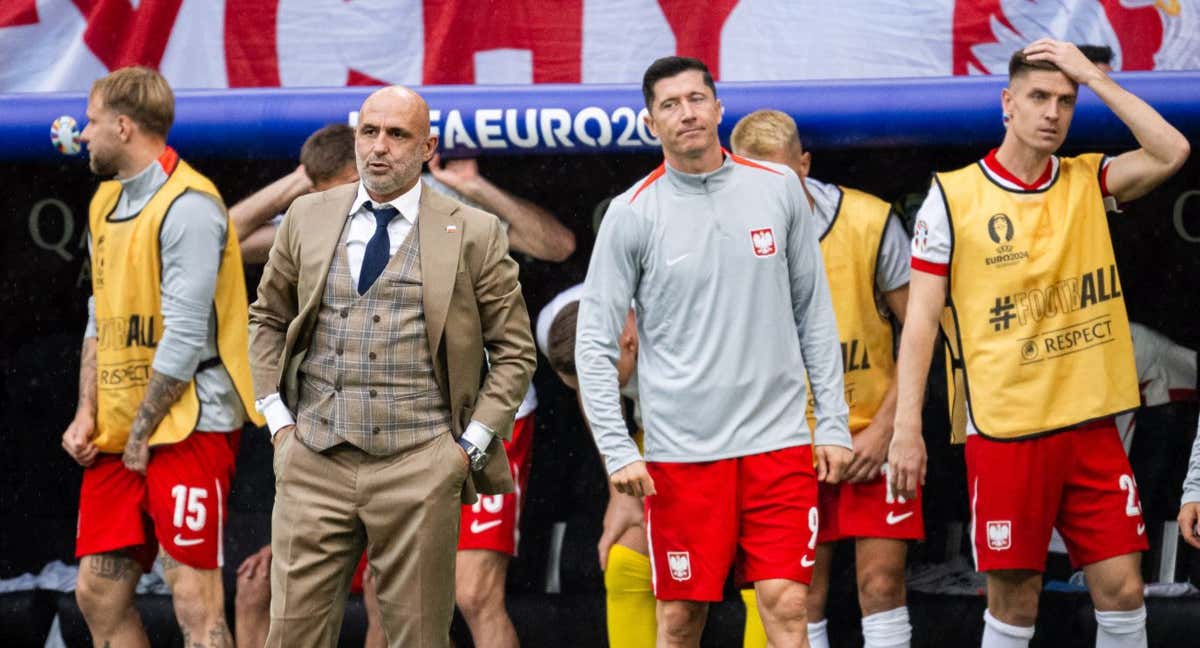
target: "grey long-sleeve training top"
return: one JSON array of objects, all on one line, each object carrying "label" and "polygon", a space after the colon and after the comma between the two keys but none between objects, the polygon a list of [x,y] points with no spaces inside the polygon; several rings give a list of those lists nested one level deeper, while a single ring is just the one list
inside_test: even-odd
[{"label": "grey long-sleeve training top", "polygon": [[1181,504],[1185,504],[1193,502],[1200,502],[1200,426],[1198,426],[1198,432],[1191,452],[1188,469],[1184,483]]},{"label": "grey long-sleeve training top", "polygon": [[720,169],[692,176],[664,165],[611,202],[594,247],[577,318],[576,363],[585,411],[610,474],[640,458],[623,422],[616,375],[617,341],[632,299],[639,332],[638,380],[647,461],[698,462],[761,453],[813,442],[806,418],[806,371],[815,390],[816,443],[850,447],[838,333],[818,241],[816,221],[796,175],[781,165],[753,162],[727,155]]},{"label": "grey long-sleeve training top", "polygon": [[[190,380],[194,374],[201,407],[197,430],[219,432],[240,430],[244,420],[244,408],[227,373],[219,367],[196,373],[199,362],[217,356],[216,331],[213,303],[219,266],[227,234],[227,217],[218,204],[208,196],[197,192],[187,192],[173,203],[160,231],[160,252],[162,259],[161,291],[164,332],[155,352],[153,370],[179,380]],[[140,211],[169,177],[157,159],[142,172],[122,182],[122,190],[114,218],[123,219]],[[94,297],[89,297],[87,326],[84,337],[96,337]]]}]

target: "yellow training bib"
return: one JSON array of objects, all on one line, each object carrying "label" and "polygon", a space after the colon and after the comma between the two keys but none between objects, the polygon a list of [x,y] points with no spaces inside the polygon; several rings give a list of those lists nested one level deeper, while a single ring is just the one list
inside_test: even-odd
[{"label": "yellow training bib", "polygon": [[959,421],[953,435],[961,442],[965,425],[964,398],[974,427],[984,436],[1003,439],[1029,437],[1134,409],[1139,403],[1131,335],[1098,178],[1102,155],[1060,158],[1058,172],[1046,189],[1027,191],[1005,189],[989,178],[979,163],[935,176],[944,196],[953,236],[949,272],[949,305],[942,324],[947,339],[952,422]]},{"label": "yellow training bib", "polygon": [[[890,213],[890,205],[874,196],[857,190],[840,187],[842,196],[833,221],[821,239],[821,247],[841,342],[846,400],[849,407],[849,429],[853,435],[868,426],[881,405],[895,375],[894,334],[891,324],[878,305],[875,279],[878,256]],[[807,414],[811,430],[816,429],[811,386]]]},{"label": "yellow training bib", "polygon": [[[123,187],[115,180],[102,183],[90,203],[89,219],[92,242],[92,276],[97,334],[97,421],[95,443],[102,452],[122,453],[152,372],[151,366],[158,342],[162,338],[160,229],[172,203],[187,191],[199,191],[220,200],[217,190],[209,180],[181,160],[169,171],[169,178],[138,214],[123,220],[111,220]],[[248,305],[237,235],[231,221],[227,220],[227,235],[219,270],[213,304],[217,320],[217,343],[220,363],[231,378],[248,417],[258,425],[264,424],[254,408],[248,353]],[[151,446],[183,441],[196,427],[201,411],[194,380],[150,436]]]}]

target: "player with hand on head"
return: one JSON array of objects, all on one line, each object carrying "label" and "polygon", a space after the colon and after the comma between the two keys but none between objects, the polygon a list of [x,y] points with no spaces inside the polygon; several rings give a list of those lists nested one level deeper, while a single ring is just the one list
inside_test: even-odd
[{"label": "player with hand on head", "polygon": [[[817,480],[838,482],[851,455],[837,329],[812,212],[796,174],[786,167],[747,160],[723,151],[718,139],[721,105],[706,66],[695,58],[665,57],[649,66],[642,81],[649,129],[662,141],[665,163],[610,204],[596,242],[580,302],[576,362],[584,408],[614,488],[625,494],[644,498],[656,607],[659,646],[698,646],[710,602],[720,600],[728,571],[736,562],[742,582],[754,584],[766,634],[777,646],[806,643],[805,602],[817,537]],[[638,331],[638,391],[646,432],[645,459],[628,435],[622,413],[617,374],[620,335],[633,302]],[[810,430],[805,418],[806,373],[815,396],[816,429]]]},{"label": "player with hand on head", "polygon": [[[1139,553],[1148,546],[1135,483],[1112,417],[1138,406],[1138,389],[1130,331],[1105,214],[1106,195],[1125,203],[1146,194],[1180,169],[1189,154],[1188,141],[1150,106],[1115,83],[1070,43],[1041,39],[1012,55],[1008,85],[1001,97],[1007,131],[1001,145],[976,164],[937,175],[916,218],[909,302],[898,362],[899,393],[895,429],[888,459],[893,489],[910,498],[924,480],[926,456],[921,423],[922,402],[939,320],[947,337],[952,393],[965,396],[952,417],[965,420],[968,483],[977,569],[987,573],[988,601],[982,645],[986,648],[1023,648],[1032,638],[1051,528],[1061,531],[1072,562],[1084,570],[1095,609],[1098,648],[1147,645]],[[1141,148],[1111,158],[1094,153],[1069,158],[1055,156],[1069,132],[1080,85],[1088,86],[1131,131]]]},{"label": "player with hand on head", "polygon": [[[828,648],[825,613],[835,542],[854,538],[858,590],[865,647],[908,646],[912,635],[905,600],[906,541],[924,539],[920,497],[897,499],[887,485],[885,462],[895,414],[896,394],[893,328],[889,313],[902,325],[907,304],[910,260],[908,237],[889,204],[867,193],[818,181],[808,176],[812,154],[804,150],[793,118],[776,110],[758,110],[738,121],[730,139],[734,154],[785,165],[798,175],[821,232],[821,249],[842,342],[843,369],[854,454],[842,483],[818,485],[820,528],[812,582],[808,597],[808,635],[812,648]],[[742,590],[747,609],[746,648],[767,645],[756,617],[753,590]]]}]

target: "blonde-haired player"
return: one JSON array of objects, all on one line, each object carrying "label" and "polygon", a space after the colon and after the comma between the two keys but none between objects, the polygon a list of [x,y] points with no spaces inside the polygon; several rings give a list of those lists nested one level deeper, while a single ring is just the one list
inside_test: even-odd
[{"label": "blonde-haired player", "polygon": [[81,564],[74,593],[96,646],[149,646],[134,605],[134,591],[141,573],[150,570],[157,554],[173,597],[174,608],[186,645],[225,648],[233,645],[224,614],[222,532],[243,421],[264,422],[254,411],[248,352],[247,298],[237,238],[217,188],[166,144],[174,116],[173,92],[161,74],[146,68],[128,66],[97,80],[89,93],[83,141],[87,144],[91,172],[103,178],[89,207],[89,242],[92,253],[92,295],[81,357],[79,402],[74,420],[63,435],[63,448],[83,467],[76,549]]},{"label": "blonde-haired player", "polygon": [[[821,182],[808,176],[812,155],[804,150],[794,119],[778,110],[759,110],[741,119],[734,128],[730,142],[736,155],[788,165],[799,176],[818,222],[822,251],[842,344],[844,378],[854,453],[842,484],[819,484],[819,528],[813,578],[808,597],[808,634],[812,648],[828,648],[825,613],[834,543],[843,539],[855,539],[858,593],[866,648],[909,645],[911,631],[905,599],[905,569],[907,541],[923,539],[923,520],[919,498],[897,499],[887,486],[884,461],[891,438],[896,399],[893,327],[888,312],[903,323],[908,295],[910,254],[908,236],[886,202],[864,192]],[[748,615],[745,646],[766,646],[751,590],[743,590]]]}]

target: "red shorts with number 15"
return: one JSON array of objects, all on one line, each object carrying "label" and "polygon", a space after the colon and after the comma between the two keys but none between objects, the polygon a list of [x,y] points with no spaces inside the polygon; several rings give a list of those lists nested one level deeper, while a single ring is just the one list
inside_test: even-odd
[{"label": "red shorts with number 15", "polygon": [[223,565],[223,535],[230,485],[235,472],[236,456],[241,434],[240,430],[227,433],[197,431],[178,443],[152,447],[145,476],[126,468],[119,454],[100,454],[92,465],[84,470],[81,490],[76,545],[76,558],[124,549],[148,572],[152,567],[160,545],[178,562],[197,569],[215,569]]}]

